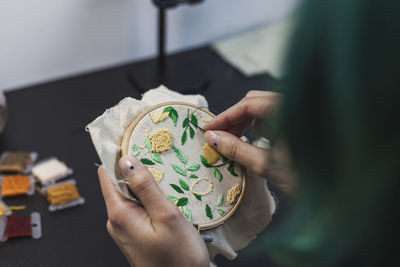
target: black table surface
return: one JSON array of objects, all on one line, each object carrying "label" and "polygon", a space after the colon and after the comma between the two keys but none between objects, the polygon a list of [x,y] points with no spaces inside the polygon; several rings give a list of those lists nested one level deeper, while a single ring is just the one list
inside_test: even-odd
[{"label": "black table surface", "polygon": [[[158,63],[153,59],[108,69],[13,91],[6,93],[9,118],[4,132],[0,134],[0,151],[38,151],[40,160],[54,155],[74,169],[72,177],[77,181],[78,189],[86,201],[84,205],[56,212],[49,212],[46,201],[38,192],[34,196],[8,198],[4,201],[9,205],[26,205],[27,209],[23,211],[15,211],[14,214],[24,214],[34,211],[41,212],[43,237],[37,240],[30,238],[16,238],[0,244],[0,266],[128,266],[127,262],[106,231],[107,215],[99,184],[95,165],[99,160],[89,135],[85,130],[85,126],[110,107],[115,105],[124,97],[140,98],[142,93],[133,80],[137,76],[151,81],[154,75],[153,70]],[[261,75],[247,79],[207,47],[203,47],[168,56],[168,62],[172,64],[184,60],[185,66],[174,65],[175,70],[182,72],[182,81],[186,70],[195,67],[199,77],[206,77],[209,82],[201,92],[207,99],[213,111],[220,112],[237,102],[251,89],[273,90],[276,83],[269,75]],[[246,257],[246,251],[252,251],[252,244],[240,252],[236,260],[230,262],[221,256],[217,256],[216,261],[219,266],[281,266],[271,261],[266,254]],[[276,193],[281,200],[280,208],[269,227],[260,234],[262,239],[272,230],[278,226],[289,202],[277,191]],[[181,80],[178,74],[170,83],[178,85]]]}]

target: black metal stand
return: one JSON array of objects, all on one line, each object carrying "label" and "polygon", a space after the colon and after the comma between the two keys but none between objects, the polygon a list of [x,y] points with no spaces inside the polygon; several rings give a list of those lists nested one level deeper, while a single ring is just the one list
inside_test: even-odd
[{"label": "black metal stand", "polygon": [[181,3],[188,2],[192,3],[201,1],[197,0],[195,1],[191,0],[187,1],[183,0],[153,0],[154,4],[158,6],[158,49],[157,66],[148,61],[141,64],[139,63],[135,68],[130,70],[127,74],[129,80],[133,87],[142,93],[152,88],[157,87],[162,84],[166,85],[169,89],[183,93],[199,93],[206,90],[211,84],[210,80],[205,76],[204,72],[199,69],[195,61],[182,56],[170,55],[167,59],[165,50],[166,44],[166,30],[167,8],[173,7]]}]

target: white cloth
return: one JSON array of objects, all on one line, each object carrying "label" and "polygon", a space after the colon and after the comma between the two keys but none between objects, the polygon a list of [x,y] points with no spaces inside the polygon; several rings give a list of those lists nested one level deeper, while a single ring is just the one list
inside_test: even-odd
[{"label": "white cloth", "polygon": [[[125,98],[117,105],[105,111],[104,114],[97,118],[86,127],[90,133],[93,143],[106,171],[119,191],[124,194],[119,186],[117,182],[116,175],[118,175],[117,159],[119,158],[120,146],[125,130],[133,119],[149,107],[163,102],[174,101],[180,101],[187,102],[201,106],[207,107],[208,103],[204,97],[200,95],[184,95],[168,90],[164,85],[145,93],[141,101],[130,98]],[[275,203],[267,187],[265,180],[254,175],[248,174],[245,194],[241,204],[233,216],[223,224],[215,228],[203,232],[212,234],[214,238],[213,242],[207,244],[211,262],[217,254],[222,254],[229,259],[234,259],[237,255],[236,251],[248,245],[250,241],[256,238],[257,234],[267,226],[275,209]]]}]

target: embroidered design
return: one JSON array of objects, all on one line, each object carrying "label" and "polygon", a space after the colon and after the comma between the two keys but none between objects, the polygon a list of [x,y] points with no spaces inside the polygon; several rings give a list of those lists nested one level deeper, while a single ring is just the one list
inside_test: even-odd
[{"label": "embroidered design", "polygon": [[151,143],[151,147],[150,151],[153,152],[161,153],[170,149],[172,145],[172,136],[171,132],[167,129],[158,129],[149,135],[148,138],[149,139]]},{"label": "embroidered design", "polygon": [[200,117],[203,122],[207,123],[211,121],[210,119],[206,119],[200,112],[197,112],[197,113]]},{"label": "embroidered design", "polygon": [[179,199],[177,197],[170,195],[166,196],[169,197],[167,198],[174,202],[175,202]]},{"label": "embroidered design", "polygon": [[192,213],[190,209],[186,206],[184,206],[182,207],[183,213],[188,220],[191,221],[192,221]]},{"label": "embroidered design", "polygon": [[219,206],[217,207],[222,206],[223,202],[223,194],[221,194],[217,200],[216,206]]},{"label": "embroidered design", "polygon": [[213,220],[213,216],[210,206],[208,204],[206,204],[205,209],[207,217],[211,220],[212,218]]},{"label": "embroidered design", "polygon": [[213,168],[212,172],[215,177],[220,181],[221,181],[222,177],[222,175],[220,171],[219,171],[217,167],[213,167]]},{"label": "embroidered design", "polygon": [[133,156],[136,157],[138,156],[140,152],[139,152],[137,144],[133,144],[132,147],[133,152]]},{"label": "embroidered design", "polygon": [[140,160],[143,164],[150,165],[155,165],[155,163],[149,159],[147,158],[141,158]]},{"label": "embroidered design", "polygon": [[161,158],[160,154],[156,153],[157,152],[152,152],[151,155],[153,160],[158,163],[163,164],[163,162]]},{"label": "embroidered design", "polygon": [[176,164],[171,164],[172,168],[178,173],[184,176],[187,176],[186,172],[184,168]]},{"label": "embroidered design", "polygon": [[242,188],[240,184],[236,184],[228,191],[227,196],[227,203],[231,205],[235,202],[238,195],[240,195],[241,189]]},{"label": "embroidered design", "polygon": [[152,145],[151,142],[147,136],[145,139],[145,144],[144,144],[147,149],[150,150],[152,149]]},{"label": "embroidered design", "polygon": [[225,212],[225,211],[221,209],[217,209],[217,212],[220,213],[218,214],[222,216]]},{"label": "embroidered design", "polygon": [[152,121],[153,121],[154,124],[156,124],[163,121],[167,118],[168,118],[169,114],[169,112],[160,111],[158,112],[152,113],[150,116]]},{"label": "embroidered design", "polygon": [[184,180],[180,179],[179,180],[179,184],[182,186],[180,187],[187,191],[189,190],[189,186],[188,185]]},{"label": "embroidered design", "polygon": [[234,163],[232,162],[230,162],[227,169],[231,174],[232,175],[237,177],[238,175],[235,171],[234,167]]},{"label": "embroidered design", "polygon": [[[204,196],[210,193],[212,190],[213,185],[211,180],[208,178],[202,177],[195,181],[190,187],[191,194],[192,193],[196,195]],[[198,192],[194,191],[194,189],[195,185],[202,181],[206,181],[209,185],[209,189],[205,192]]]},{"label": "embroidered design", "polygon": [[198,177],[196,174],[192,174],[188,177],[191,178],[198,178]]},{"label": "embroidered design", "polygon": [[149,172],[151,173],[155,180],[157,184],[158,184],[163,177],[164,173],[163,171],[156,168],[154,168],[150,167],[149,169],[148,167]]},{"label": "embroidered design", "polygon": [[184,193],[182,189],[177,185],[173,184],[170,184],[170,185],[176,192],[180,193]]},{"label": "embroidered design", "polygon": [[202,196],[197,194],[193,193],[196,198],[196,199],[201,200],[202,198]]},{"label": "embroidered design", "polygon": [[183,120],[182,125],[183,129],[184,127],[183,133],[181,139],[181,144],[184,145],[187,139],[187,129],[189,129],[189,135],[191,139],[193,139],[195,134],[195,132],[193,128],[194,127],[199,129],[203,131],[204,133],[204,130],[200,127],[198,125],[198,121],[195,115],[194,114],[197,109],[196,109],[191,113],[189,115],[189,108],[187,111],[187,117]]},{"label": "embroidered design", "polygon": [[188,198],[184,197],[185,198],[181,198],[177,201],[176,205],[179,207],[184,206],[188,203]]},{"label": "embroidered design", "polygon": [[176,146],[172,146],[172,148],[176,154],[178,158],[182,163],[186,164],[188,159]]},{"label": "embroidered design", "polygon": [[164,108],[163,112],[168,112],[169,117],[173,120],[175,126],[176,126],[178,117],[178,113],[177,112],[172,106],[167,106],[169,107]]},{"label": "embroidered design", "polygon": [[212,147],[207,144],[209,143],[207,143],[203,146],[202,153],[202,154],[209,165],[213,164],[218,161],[219,157],[220,157],[219,153],[215,151]]},{"label": "embroidered design", "polygon": [[191,171],[195,171],[199,169],[200,168],[200,164],[196,163],[189,163],[186,168],[187,170]]},{"label": "embroidered design", "polygon": [[202,155],[200,155],[200,157],[201,161],[204,166],[210,168],[208,167],[212,167],[212,165],[207,162],[206,158]]}]

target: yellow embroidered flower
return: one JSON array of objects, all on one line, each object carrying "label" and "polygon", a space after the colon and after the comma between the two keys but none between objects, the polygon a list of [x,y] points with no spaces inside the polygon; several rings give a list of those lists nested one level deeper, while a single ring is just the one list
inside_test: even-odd
[{"label": "yellow embroidered flower", "polygon": [[150,134],[148,137],[151,143],[151,152],[161,153],[171,148],[172,144],[172,133],[167,129],[158,129]]},{"label": "yellow embroidered flower", "polygon": [[232,204],[236,201],[237,196],[240,195],[241,191],[242,188],[240,184],[236,184],[228,191],[227,196],[227,203],[231,205]]},{"label": "yellow embroidered flower", "polygon": [[152,113],[150,116],[154,124],[156,124],[163,121],[169,116],[169,112],[166,112],[160,111],[158,112]]},{"label": "yellow embroidered flower", "polygon": [[209,164],[213,164],[218,161],[219,157],[220,157],[219,153],[215,151],[212,147],[207,144],[209,143],[207,143],[203,146],[202,151],[202,153],[204,157],[207,161]]},{"label": "yellow embroidered flower", "polygon": [[149,167],[148,169],[150,173],[151,173],[155,180],[157,184],[158,184],[163,177],[164,174],[163,171],[160,170],[156,168]]}]

